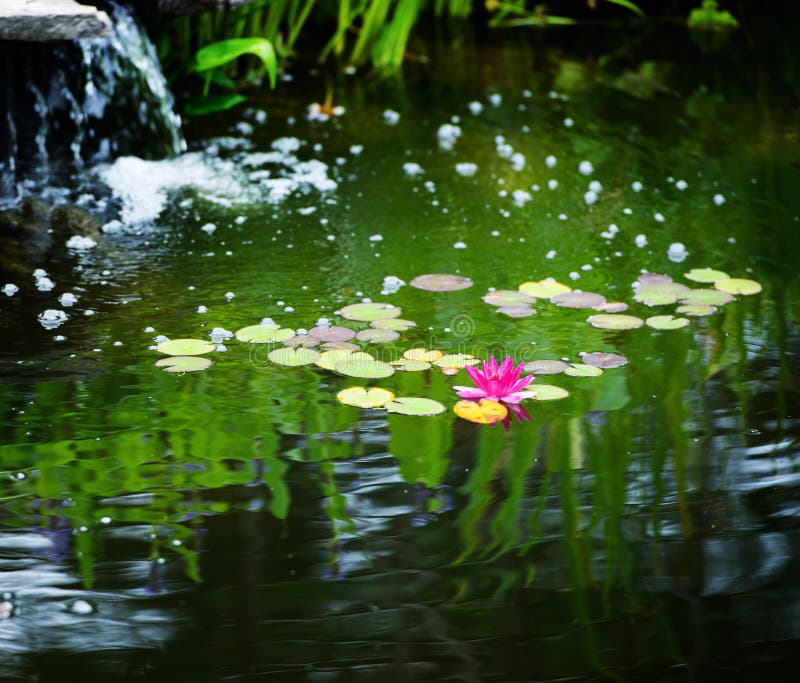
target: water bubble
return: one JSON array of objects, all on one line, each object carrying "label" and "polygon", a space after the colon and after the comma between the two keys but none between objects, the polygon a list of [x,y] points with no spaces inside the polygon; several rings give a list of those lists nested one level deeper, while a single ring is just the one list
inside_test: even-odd
[{"label": "water bubble", "polygon": [[721,194],[720,195],[719,193],[714,195],[713,200],[714,204],[718,206],[720,206],[726,202],[726,198]]},{"label": "water bubble", "polygon": [[66,611],[70,612],[77,615],[83,616],[91,614],[97,611],[96,606],[89,601],[81,599],[76,599],[66,604]]},{"label": "water bubble", "polygon": [[545,159],[545,163],[548,168],[552,168],[556,166],[557,164],[557,158],[553,155],[548,155]]},{"label": "water bubble", "polygon": [[578,169],[581,174],[587,176],[593,173],[594,169],[592,163],[586,160],[584,160],[579,163]]},{"label": "water bubble", "polygon": [[14,295],[15,293],[19,291],[19,287],[12,283],[9,283],[4,285],[1,291],[7,296],[10,297]]}]

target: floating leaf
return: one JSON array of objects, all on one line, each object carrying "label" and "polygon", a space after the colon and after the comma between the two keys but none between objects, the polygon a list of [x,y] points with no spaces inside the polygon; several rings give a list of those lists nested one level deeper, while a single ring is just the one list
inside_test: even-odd
[{"label": "floating leaf", "polygon": [[458,368],[463,368],[469,365],[475,365],[480,363],[481,361],[468,354],[462,354],[447,354],[436,360],[434,364],[443,368],[449,368],[453,367]]},{"label": "floating leaf", "polygon": [[626,357],[620,354],[598,352],[581,354],[581,359],[584,364],[601,368],[614,368],[626,365],[629,361]]},{"label": "floating leaf", "polygon": [[479,401],[462,400],[455,404],[454,411],[458,417],[479,424],[493,424],[506,418],[508,414],[508,410],[503,404],[487,399],[482,399]]},{"label": "floating leaf", "polygon": [[416,416],[429,416],[439,414],[445,412],[445,406],[437,401],[428,398],[410,397],[399,397],[385,405],[386,410],[391,413]]},{"label": "floating leaf", "polygon": [[685,318],[676,318],[671,315],[660,315],[647,318],[646,323],[649,327],[659,330],[670,330],[679,329],[685,327],[689,324],[689,320]]},{"label": "floating leaf", "polygon": [[423,348],[416,348],[407,350],[403,354],[404,359],[419,361],[435,362],[442,358],[443,356],[442,352],[438,350],[427,350]]},{"label": "floating leaf", "polygon": [[675,303],[682,294],[690,290],[688,286],[676,282],[669,282],[658,282],[643,284],[638,287],[634,295],[634,300],[645,304],[649,306],[666,305]]},{"label": "floating leaf", "polygon": [[572,291],[556,295],[550,298],[551,302],[560,307],[571,308],[594,308],[607,302],[604,296],[595,293],[579,291]]},{"label": "floating leaf", "polygon": [[361,341],[373,343],[384,343],[396,340],[400,336],[398,332],[388,329],[366,329],[358,332],[356,338]]},{"label": "floating leaf", "polygon": [[390,391],[382,388],[371,388],[367,389],[363,387],[357,386],[341,390],[337,395],[337,399],[344,404],[362,408],[374,408],[381,407],[395,398],[394,394]]},{"label": "floating leaf", "polygon": [[721,291],[736,295],[752,295],[762,291],[762,286],[757,282],[749,279],[735,278],[729,278],[718,281],[714,283],[714,288]]},{"label": "floating leaf", "polygon": [[734,300],[733,294],[714,289],[692,289],[680,296],[680,301],[685,304],[689,304],[712,305],[716,306],[723,305]]},{"label": "floating leaf", "polygon": [[521,284],[518,289],[523,292],[537,298],[543,298],[548,299],[554,296],[572,291],[572,288],[556,281],[551,278],[547,278],[536,282],[526,282]]},{"label": "floating leaf", "polygon": [[598,376],[603,374],[603,370],[599,367],[582,363],[572,363],[564,370],[564,374],[575,377],[591,377]]},{"label": "floating leaf", "polygon": [[327,342],[322,345],[325,350],[345,350],[356,351],[361,348],[356,344],[346,341],[342,341],[340,342]]},{"label": "floating leaf", "polygon": [[496,309],[498,313],[501,313],[513,318],[523,318],[530,317],[536,314],[536,310],[526,305],[512,305],[510,306],[502,306]]},{"label": "floating leaf", "polygon": [[446,291],[453,291],[465,289],[472,286],[473,282],[468,278],[457,275],[443,274],[425,274],[417,277],[411,280],[409,284],[414,287],[422,290],[439,292]]},{"label": "floating leaf", "polygon": [[415,322],[398,318],[385,318],[383,319],[375,320],[370,323],[371,327],[381,329],[397,331],[405,331],[417,326]]},{"label": "floating leaf", "polygon": [[567,363],[560,360],[543,359],[529,362],[524,364],[523,368],[525,373],[532,373],[536,375],[542,375],[557,374],[563,372],[567,367]]},{"label": "floating leaf", "polygon": [[243,342],[256,343],[271,343],[284,341],[295,336],[295,331],[288,328],[282,328],[275,324],[260,324],[243,328],[237,331],[235,335],[237,339]]},{"label": "floating leaf", "polygon": [[545,384],[531,384],[527,386],[534,394],[533,398],[538,401],[557,400],[567,397],[570,394],[567,390],[553,385]]},{"label": "floating leaf", "polygon": [[309,330],[308,334],[324,342],[342,342],[352,340],[356,335],[355,331],[342,326],[318,326]]},{"label": "floating leaf", "polygon": [[395,371],[392,366],[384,362],[373,359],[366,359],[355,357],[359,355],[354,353],[342,360],[336,362],[335,367],[336,372],[347,376],[368,379],[384,378],[392,375]]},{"label": "floating leaf", "polygon": [[640,318],[634,316],[623,314],[599,314],[588,317],[587,321],[595,328],[613,330],[623,330],[634,329],[642,326],[643,322]]},{"label": "floating leaf", "polygon": [[398,317],[401,313],[401,309],[390,304],[377,302],[353,304],[341,309],[340,313],[345,319],[369,322],[375,320]]},{"label": "floating leaf", "polygon": [[483,296],[483,301],[491,305],[500,307],[511,306],[522,306],[529,305],[535,301],[534,297],[519,291],[509,290],[498,290],[490,292]]},{"label": "floating leaf", "polygon": [[206,340],[186,338],[184,339],[174,339],[159,343],[155,350],[168,355],[184,357],[202,355],[214,351],[216,347],[214,344]]},{"label": "floating leaf", "polygon": [[284,346],[292,348],[305,348],[309,349],[318,346],[321,341],[315,337],[308,335],[297,335],[283,341]]},{"label": "floating leaf", "polygon": [[[345,349],[336,349],[323,352],[315,362],[318,366],[328,370],[336,370],[336,363],[344,360],[354,354],[353,350]],[[357,352],[366,360],[373,360],[371,355],[361,352]]]},{"label": "floating leaf", "polygon": [[154,363],[158,367],[163,367],[166,372],[177,373],[182,373],[199,371],[204,370],[212,365],[212,361],[207,358],[195,356],[173,356],[160,359]]},{"label": "floating leaf", "polygon": [[708,268],[695,268],[686,273],[685,277],[690,280],[700,283],[713,283],[724,279],[728,279],[729,277],[726,273]]},{"label": "floating leaf", "polygon": [[315,350],[306,348],[295,348],[285,347],[272,350],[268,355],[269,360],[277,364],[290,367],[308,365],[316,362],[320,357],[320,353]]},{"label": "floating leaf", "polygon": [[418,371],[424,371],[431,368],[431,364],[427,361],[411,360],[404,358],[390,362],[390,364],[395,367],[399,371],[411,372]]},{"label": "floating leaf", "polygon": [[618,313],[626,311],[628,309],[628,305],[623,302],[606,302],[595,307],[594,306],[595,310],[607,313]]},{"label": "floating leaf", "polygon": [[664,274],[650,273],[646,273],[640,275],[637,279],[637,281],[645,285],[656,284],[664,284],[673,282],[673,279],[669,276]]},{"label": "floating leaf", "polygon": [[687,304],[676,307],[676,313],[690,316],[699,317],[711,315],[717,311],[716,307],[711,305],[697,304]]}]

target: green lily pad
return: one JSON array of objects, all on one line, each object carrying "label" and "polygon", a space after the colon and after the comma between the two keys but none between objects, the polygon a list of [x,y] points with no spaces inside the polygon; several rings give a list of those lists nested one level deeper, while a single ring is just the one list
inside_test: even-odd
[{"label": "green lily pad", "polygon": [[427,361],[415,360],[411,360],[404,358],[390,362],[390,364],[395,367],[399,371],[411,372],[418,371],[424,371],[431,368],[431,364]]},{"label": "green lily pad", "polygon": [[639,286],[636,291],[633,297],[635,301],[651,306],[666,305],[675,303],[682,294],[690,290],[688,286],[676,282],[648,282]]},{"label": "green lily pad", "polygon": [[621,354],[609,353],[596,352],[592,353],[585,353],[581,354],[581,359],[584,364],[605,369],[620,367],[625,365],[629,362],[627,358]]},{"label": "green lily pad", "polygon": [[416,327],[416,322],[398,318],[385,318],[383,319],[375,320],[370,323],[371,327],[379,329],[393,330],[398,332],[403,331]]},{"label": "green lily pad", "polygon": [[173,339],[160,343],[156,348],[156,350],[167,355],[176,356],[196,356],[205,354],[214,351],[216,347],[214,344],[206,340],[186,338],[184,339]]},{"label": "green lily pad", "polygon": [[440,292],[462,290],[470,287],[474,284],[470,279],[459,275],[443,274],[427,274],[416,277],[410,281],[409,285],[422,290]]},{"label": "green lily pad", "polygon": [[396,371],[392,366],[387,363],[373,359],[364,359],[356,356],[360,355],[355,353],[342,360],[335,363],[335,371],[346,376],[368,379],[373,379],[389,377]]},{"label": "green lily pad", "polygon": [[587,321],[595,328],[611,330],[626,330],[639,328],[643,325],[643,321],[639,318],[634,316],[623,314],[599,314],[588,317]]},{"label": "green lily pad", "polygon": [[357,386],[341,390],[337,395],[337,400],[345,404],[361,408],[376,408],[381,407],[393,400],[395,396],[391,391],[381,388],[376,387],[367,389],[363,387]]},{"label": "green lily pad", "polygon": [[676,307],[676,313],[696,317],[701,317],[711,315],[717,311],[716,306],[701,304],[687,304]]},{"label": "green lily pad", "polygon": [[345,350],[356,351],[360,349],[359,345],[347,341],[341,341],[339,342],[327,342],[323,343],[322,348],[327,351],[332,350]]},{"label": "green lily pad", "polygon": [[467,366],[477,365],[482,361],[468,354],[445,354],[433,362],[436,366],[444,368],[449,368],[453,367],[458,368],[463,368]]},{"label": "green lily pad", "polygon": [[308,335],[315,337],[323,342],[331,342],[331,343],[348,341],[354,338],[356,334],[354,330],[341,326],[317,326],[308,331]]},{"label": "green lily pad", "polygon": [[534,297],[523,292],[511,290],[498,290],[490,292],[483,296],[483,301],[491,305],[500,307],[511,306],[520,306],[529,305],[535,301]]},{"label": "green lily pad", "polygon": [[378,302],[372,302],[370,303],[362,303],[346,306],[340,310],[340,314],[346,319],[360,321],[369,322],[375,320],[400,317],[401,309],[390,304]]},{"label": "green lily pad", "polygon": [[527,305],[512,305],[510,306],[502,306],[496,309],[498,313],[501,313],[513,318],[523,318],[530,317],[536,314],[536,310]]},{"label": "green lily pad", "polygon": [[442,351],[436,349],[428,350],[424,348],[412,348],[403,352],[403,357],[409,360],[424,361],[432,363],[443,357]]},{"label": "green lily pad", "polygon": [[410,397],[399,397],[385,405],[386,410],[391,413],[415,416],[430,416],[439,414],[445,412],[446,407],[437,401],[428,398]]},{"label": "green lily pad", "polygon": [[388,329],[373,329],[372,328],[362,330],[357,333],[356,338],[361,341],[378,344],[379,343],[386,343],[398,339],[400,335],[396,331]]},{"label": "green lily pad", "polygon": [[337,363],[346,359],[355,353],[362,353],[363,359],[368,360],[373,360],[372,356],[368,354],[360,352],[355,352],[349,349],[336,349],[326,351],[320,354],[319,358],[314,362],[318,366],[328,370],[335,370]]},{"label": "green lily pad", "polygon": [[531,384],[527,386],[529,390],[534,393],[533,399],[538,401],[557,400],[562,399],[569,396],[569,392],[563,388],[547,384]]},{"label": "green lily pad", "polygon": [[685,318],[677,318],[671,315],[660,315],[658,316],[653,316],[646,319],[646,324],[653,329],[662,330],[673,330],[685,327],[689,324],[689,320]]},{"label": "green lily pad", "polygon": [[680,301],[685,304],[713,305],[716,306],[723,305],[734,300],[733,294],[714,289],[692,289],[680,296]]},{"label": "green lily pad", "polygon": [[547,278],[536,282],[532,281],[523,283],[519,286],[518,290],[533,297],[549,299],[554,296],[572,291],[571,287],[558,282],[551,278]]},{"label": "green lily pad", "polygon": [[524,364],[523,368],[525,373],[532,373],[536,375],[544,375],[557,374],[563,372],[567,367],[567,363],[563,361],[559,360],[542,359],[529,362]]},{"label": "green lily pad", "polygon": [[591,377],[598,376],[603,374],[603,370],[599,367],[582,363],[572,363],[564,370],[564,374],[575,377]]},{"label": "green lily pad", "polygon": [[556,295],[550,298],[551,302],[560,307],[577,309],[582,308],[594,308],[607,302],[605,297],[595,293],[581,291],[577,290]]},{"label": "green lily pad", "polygon": [[253,343],[271,343],[284,341],[295,336],[295,331],[288,328],[282,328],[275,324],[260,324],[242,328],[234,334],[239,341]]},{"label": "green lily pad", "polygon": [[277,364],[290,367],[306,365],[314,363],[319,359],[321,354],[315,350],[307,348],[295,348],[285,347],[272,350],[268,355],[269,360]]},{"label": "green lily pad", "polygon": [[702,283],[713,283],[724,279],[728,279],[729,277],[726,273],[708,268],[694,268],[684,275],[686,278],[695,282]]},{"label": "green lily pad", "polygon": [[194,372],[204,370],[212,365],[212,361],[207,358],[195,356],[172,356],[160,359],[154,363],[158,367],[163,367],[166,372],[177,373],[181,373]]},{"label": "green lily pad", "polygon": [[730,278],[717,281],[714,284],[714,288],[721,291],[736,295],[751,295],[756,294],[762,291],[762,286],[757,282],[749,279],[737,278]]}]

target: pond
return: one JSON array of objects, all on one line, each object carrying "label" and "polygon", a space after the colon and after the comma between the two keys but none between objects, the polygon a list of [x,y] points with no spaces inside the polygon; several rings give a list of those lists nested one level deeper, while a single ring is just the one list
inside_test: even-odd
[{"label": "pond", "polygon": [[[798,279],[800,195],[795,114],[787,103],[704,89],[699,74],[684,75],[679,92],[659,70],[609,73],[586,58],[511,39],[472,47],[444,42],[436,49],[437,70],[411,65],[402,80],[376,81],[329,73],[300,61],[274,95],[255,96],[245,108],[189,123],[187,153],[161,162],[128,157],[83,169],[56,194],[102,219],[104,229],[11,276],[19,291],[0,295],[2,440],[0,444],[0,674],[5,680],[339,681],[751,680],[791,680],[800,636],[800,457]],[[560,359],[573,367],[534,365],[535,381],[568,391],[561,400],[526,400],[530,421],[488,426],[457,418],[455,385],[472,385],[457,361],[373,379],[350,377],[312,362],[295,368],[273,361],[279,344],[241,342],[232,333],[269,320],[294,331],[335,324],[361,333],[353,342],[387,364],[414,348],[525,362]],[[638,296],[653,272],[693,289],[711,289],[724,275],[693,282],[685,274],[706,267],[757,283],[754,294],[710,295],[714,310],[691,310],[677,329],[655,329],[641,320],[677,314],[675,296]],[[634,329],[601,329],[587,322],[599,300],[577,297],[567,306],[518,294],[519,285],[548,279],[627,305]],[[396,396],[434,399],[446,410],[419,417],[344,404],[336,395],[348,386],[384,387]],[[167,338],[213,339],[210,367],[197,372],[164,373],[156,346]],[[395,337],[341,312],[365,300],[392,305],[387,314],[411,322]],[[467,288],[432,292],[409,284],[418,276],[438,273],[470,278]],[[344,111],[323,121],[307,109],[329,91]],[[624,364],[597,372],[582,361],[585,353],[621,354]]]}]

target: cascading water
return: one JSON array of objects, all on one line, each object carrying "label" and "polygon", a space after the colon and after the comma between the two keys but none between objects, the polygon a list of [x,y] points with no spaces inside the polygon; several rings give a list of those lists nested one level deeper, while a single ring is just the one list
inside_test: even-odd
[{"label": "cascading water", "polygon": [[186,145],[181,132],[181,122],[163,74],[153,45],[127,8],[113,3],[107,9],[112,21],[112,30],[104,38],[79,40],[75,43],[24,43],[13,41],[0,42],[0,113],[0,196],[11,200],[26,191],[36,191],[48,183],[68,183],[71,174],[86,163],[95,163],[134,152],[139,156],[159,157],[175,155],[185,150]]}]

